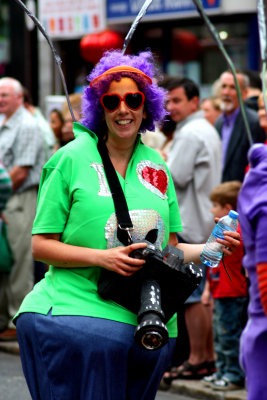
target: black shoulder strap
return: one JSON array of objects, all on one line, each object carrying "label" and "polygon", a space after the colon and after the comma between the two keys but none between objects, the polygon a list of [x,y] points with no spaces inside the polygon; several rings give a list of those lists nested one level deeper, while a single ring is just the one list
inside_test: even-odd
[{"label": "black shoulder strap", "polygon": [[132,239],[130,231],[134,228],[129,214],[128,208],[125,197],[118,178],[117,174],[113,165],[110,159],[107,148],[103,140],[99,138],[97,146],[102,159],[106,175],[108,182],[112,195],[116,214],[118,222],[117,236],[121,243],[128,245],[132,243]]}]

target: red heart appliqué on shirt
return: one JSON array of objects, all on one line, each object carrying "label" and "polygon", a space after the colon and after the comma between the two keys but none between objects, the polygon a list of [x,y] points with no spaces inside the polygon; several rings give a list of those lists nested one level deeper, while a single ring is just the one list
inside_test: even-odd
[{"label": "red heart appliqu\u00e9 on shirt", "polygon": [[147,166],[142,169],[142,176],[144,180],[152,185],[156,188],[163,194],[165,194],[167,190],[168,182],[167,176],[165,172],[162,170],[157,170],[153,168]]}]

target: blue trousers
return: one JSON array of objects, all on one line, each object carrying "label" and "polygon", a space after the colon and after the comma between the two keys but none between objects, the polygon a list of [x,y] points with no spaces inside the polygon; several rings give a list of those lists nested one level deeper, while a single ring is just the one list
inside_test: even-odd
[{"label": "blue trousers", "polygon": [[33,400],[154,400],[162,376],[169,364],[175,347],[176,340],[172,339],[160,350],[153,351],[145,350],[134,342],[134,326],[104,319],[78,316],[60,316],[44,315],[33,313],[25,313],[20,315],[17,321],[17,332],[23,369],[31,395]]},{"label": "blue trousers", "polygon": [[240,338],[242,330],[242,319],[244,308],[246,305],[246,297],[241,297],[231,298],[218,298],[214,299],[213,324],[214,347],[216,354],[216,366],[218,370],[217,376],[228,378],[231,382],[236,383],[243,382],[244,378],[244,373],[239,364],[239,354]]}]

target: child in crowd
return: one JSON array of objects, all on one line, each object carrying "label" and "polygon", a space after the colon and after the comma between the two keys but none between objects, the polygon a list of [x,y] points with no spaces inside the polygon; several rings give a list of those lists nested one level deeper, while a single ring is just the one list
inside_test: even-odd
[{"label": "child in crowd", "polygon": [[[244,388],[244,373],[239,364],[239,342],[243,324],[247,303],[247,282],[242,265],[243,251],[242,243],[234,254],[222,260],[220,264],[217,268],[208,268],[206,284],[203,292],[202,299],[203,304],[210,304],[211,296],[214,302],[213,315],[213,333],[214,347],[216,354],[216,365],[217,371],[213,375],[207,376],[202,379],[203,384],[211,387],[215,390],[232,390]],[[215,217],[220,218],[229,213],[231,209],[236,210],[238,194],[241,188],[241,182],[237,181],[223,182],[213,190],[210,197],[213,204],[211,211]],[[238,231],[240,234],[240,228],[238,225]]]}]

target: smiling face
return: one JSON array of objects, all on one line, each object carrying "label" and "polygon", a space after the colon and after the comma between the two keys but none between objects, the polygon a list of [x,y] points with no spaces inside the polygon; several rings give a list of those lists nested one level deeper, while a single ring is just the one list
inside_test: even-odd
[{"label": "smiling face", "polygon": [[[139,109],[135,110],[130,109],[126,104],[125,101],[121,101],[118,107],[112,112],[104,109],[104,116],[108,130],[107,134],[108,136],[108,141],[121,142],[127,141],[131,143],[134,143],[143,119],[147,117],[144,111],[144,104]],[[108,94],[117,93],[122,99],[126,93],[134,92],[138,92],[139,89],[135,81],[131,78],[123,77],[119,82],[115,81],[112,81],[108,90],[106,93]]]}]

